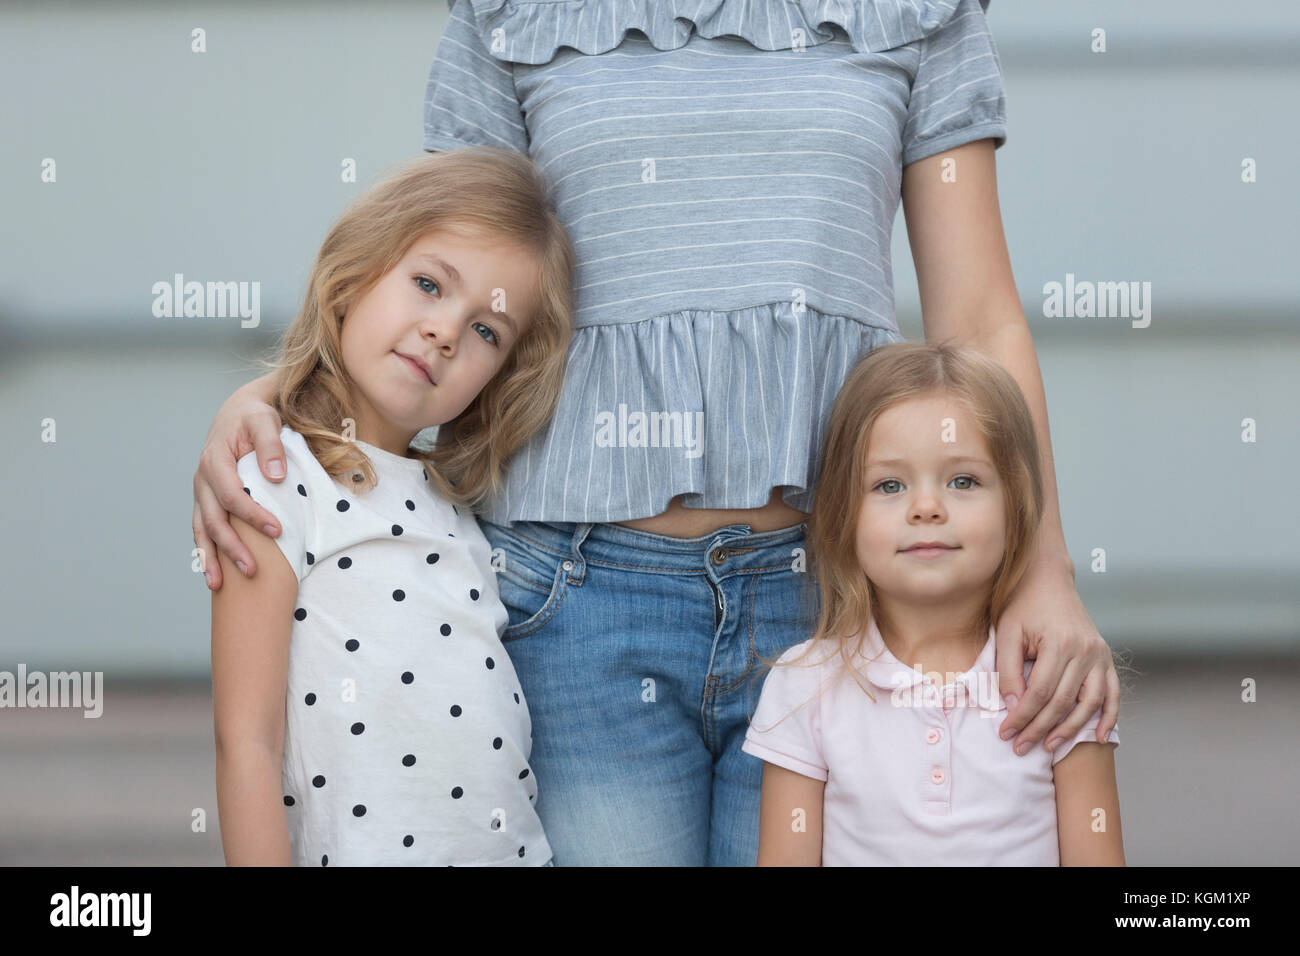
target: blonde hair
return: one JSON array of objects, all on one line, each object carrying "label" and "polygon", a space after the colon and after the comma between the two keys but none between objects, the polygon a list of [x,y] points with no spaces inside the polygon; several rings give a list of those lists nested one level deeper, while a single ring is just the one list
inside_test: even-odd
[{"label": "blonde hair", "polygon": [[[966,347],[895,342],[875,349],[854,366],[837,396],[828,423],[819,480],[807,532],[808,582],[816,586],[817,623],[807,650],[782,664],[794,664],[814,648],[837,647],[846,669],[874,701],[876,697],[860,679],[849,658],[848,645],[863,633],[878,604],[874,588],[861,569],[856,552],[857,525],[865,492],[867,450],[874,425],[884,412],[903,401],[937,393],[952,396],[969,410],[985,440],[1002,485],[1006,519],[1004,556],[993,578],[989,598],[972,627],[984,635],[1001,614],[1030,564],[1044,504],[1039,452],[1032,416],[1017,383],[1003,367],[982,353]],[[769,668],[777,662],[761,658]]]},{"label": "blonde hair", "polygon": [[313,266],[302,307],[284,334],[276,360],[259,364],[277,370],[278,389],[273,404],[285,425],[301,433],[322,467],[336,479],[348,473],[358,490],[370,490],[379,480],[362,449],[337,433],[345,418],[356,418],[353,383],[342,362],[341,327],[348,310],[394,268],[420,238],[437,230],[458,229],[518,246],[534,254],[538,267],[539,306],[498,372],[458,417],[440,425],[432,449],[410,448],[440,492],[475,511],[501,488],[503,465],[510,455],[549,421],[558,402],[571,333],[572,283],[576,257],[569,237],[557,215],[546,179],[529,157],[512,150],[478,146],[427,155],[403,165],[352,202],[327,234]]}]

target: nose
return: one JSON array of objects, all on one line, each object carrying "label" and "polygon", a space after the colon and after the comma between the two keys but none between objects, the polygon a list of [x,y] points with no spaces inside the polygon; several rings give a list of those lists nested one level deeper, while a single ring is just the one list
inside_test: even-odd
[{"label": "nose", "polygon": [[420,323],[420,335],[426,342],[431,343],[443,354],[448,357],[454,355],[458,344],[463,324],[459,316],[452,314],[450,309],[438,310],[438,314],[426,316]]},{"label": "nose", "polygon": [[941,520],[945,515],[942,504],[936,495],[929,491],[919,490],[910,505],[910,521],[919,522]]}]

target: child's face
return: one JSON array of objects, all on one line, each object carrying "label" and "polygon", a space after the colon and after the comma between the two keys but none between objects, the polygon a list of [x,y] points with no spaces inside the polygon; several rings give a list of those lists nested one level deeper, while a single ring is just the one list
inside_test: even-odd
[{"label": "child's face", "polygon": [[[402,260],[348,310],[341,331],[342,359],[357,389],[357,438],[401,455],[419,430],[448,422],[460,414],[500,369],[539,305],[536,260],[529,252],[462,230],[433,231],[414,243]],[[427,364],[431,379],[403,355]]]},{"label": "child's face", "polygon": [[[856,547],[859,564],[880,593],[895,602],[931,605],[935,602],[971,601],[987,589],[1003,557],[1006,515],[1001,484],[982,435],[963,403],[947,395],[935,394],[903,401],[877,418],[869,443],[866,480],[857,524]],[[920,542],[938,542],[951,547],[935,552],[905,551]]]}]

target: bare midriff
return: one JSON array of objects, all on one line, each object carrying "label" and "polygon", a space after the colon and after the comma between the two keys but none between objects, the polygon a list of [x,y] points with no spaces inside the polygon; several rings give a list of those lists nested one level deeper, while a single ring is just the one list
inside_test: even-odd
[{"label": "bare midriff", "polygon": [[687,508],[681,502],[681,496],[674,497],[670,502],[667,511],[648,518],[617,522],[624,527],[672,537],[689,538],[702,537],[722,527],[741,524],[750,526],[753,533],[760,533],[789,527],[807,521],[808,515],[789,506],[782,500],[780,488],[773,488],[769,502],[760,508],[744,509],[705,509]]}]

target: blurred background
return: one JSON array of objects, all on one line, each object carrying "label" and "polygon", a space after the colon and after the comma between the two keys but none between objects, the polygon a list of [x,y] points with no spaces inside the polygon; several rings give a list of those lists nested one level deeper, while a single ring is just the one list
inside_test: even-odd
[{"label": "blurred background", "polygon": [[[0,202],[4,223],[0,278],[0,440],[9,451],[0,514],[0,671],[103,671],[103,716],[86,720],[79,709],[0,709],[0,864],[222,864],[214,779],[209,653],[210,594],[192,568],[192,478],[211,418],[295,314],[320,239],[347,202],[397,162],[420,155],[424,83],[449,11],[442,2],[278,4],[8,3],[0,14]],[[1300,10],[1288,0],[1236,4],[1230,18],[1215,0],[1047,4],[994,0],[987,14],[1004,71],[1010,137],[998,154],[1000,204],[1012,262],[1046,386],[1064,527],[1082,596],[1103,637],[1137,669],[1121,711],[1116,757],[1129,865],[1297,864],[1295,734],[1300,725],[1300,502],[1288,489],[1300,469],[1300,330],[1297,300]],[[190,279],[261,283],[260,325],[245,329],[238,318],[155,318],[153,285],[179,273]],[[1044,284],[1074,281],[1151,283],[1151,326],[1135,329],[1127,318],[1045,318]],[[915,276],[900,210],[893,245],[897,308],[906,337],[923,339]],[[192,30],[205,30],[207,52],[191,53]],[[345,160],[356,160],[357,183],[340,181]],[[1092,52],[1095,29],[1105,30],[1106,53]]]}]

